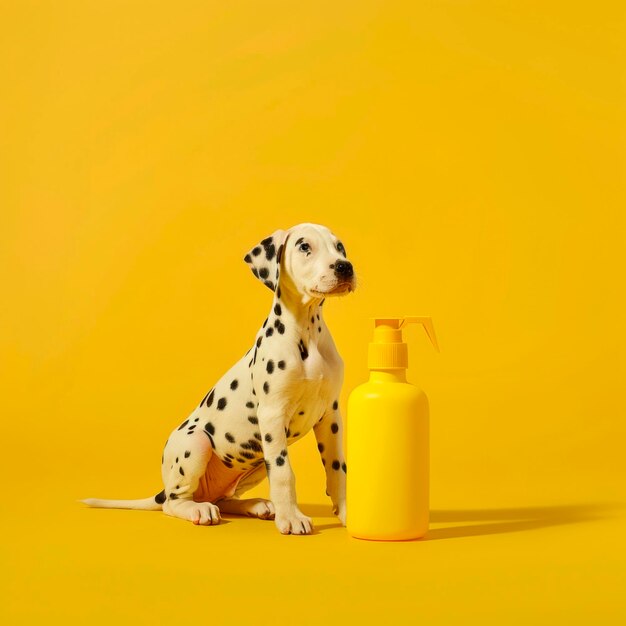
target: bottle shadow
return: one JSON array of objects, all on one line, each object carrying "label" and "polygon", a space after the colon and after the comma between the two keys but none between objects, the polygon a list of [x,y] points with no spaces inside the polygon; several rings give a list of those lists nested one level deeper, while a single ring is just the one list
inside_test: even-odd
[{"label": "bottle shadow", "polygon": [[[430,514],[430,524],[455,524],[438,528],[430,528],[425,537],[414,541],[431,541],[529,531],[555,526],[591,522],[612,517],[624,505],[613,503],[590,503],[566,505],[504,508],[432,510]],[[301,504],[300,509],[307,515],[313,517],[335,517],[330,505],[314,504]],[[338,521],[331,524],[316,524],[315,529],[320,530],[342,527]]]},{"label": "bottle shadow", "polygon": [[505,508],[500,509],[438,510],[431,511],[430,520],[432,524],[459,524],[459,522],[473,522],[470,524],[456,525],[430,529],[422,540],[427,541],[520,532],[556,526],[592,522],[612,516],[618,505],[607,503]]}]

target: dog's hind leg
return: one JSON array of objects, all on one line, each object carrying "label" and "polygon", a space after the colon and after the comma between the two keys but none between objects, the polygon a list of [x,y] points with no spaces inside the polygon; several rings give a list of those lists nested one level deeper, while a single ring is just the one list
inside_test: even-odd
[{"label": "dog's hind leg", "polygon": [[261,465],[260,467],[241,479],[237,486],[234,497],[224,498],[217,500],[221,513],[224,513],[254,517],[270,520],[274,519],[275,515],[274,504],[269,500],[261,498],[240,499],[239,496],[261,482],[267,476],[265,466]]},{"label": "dog's hind leg", "polygon": [[205,475],[206,469],[213,452],[210,434],[200,429],[194,431],[195,427],[192,420],[188,420],[171,434],[163,452],[162,475],[164,486],[164,494],[163,511],[168,515],[188,520],[199,525],[207,525],[218,524],[220,520],[219,509],[216,505],[210,502],[194,502],[193,497],[198,488],[201,478]]}]

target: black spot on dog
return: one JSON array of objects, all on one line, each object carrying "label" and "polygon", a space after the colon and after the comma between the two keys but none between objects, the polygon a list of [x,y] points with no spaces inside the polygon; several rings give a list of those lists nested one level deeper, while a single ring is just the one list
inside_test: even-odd
[{"label": "black spot on dog", "polygon": [[201,408],[206,400],[210,393],[210,390],[203,398],[200,404],[199,403],[199,408]]},{"label": "black spot on dog", "polygon": [[284,457],[287,456],[287,451],[286,449],[282,449],[280,454]]},{"label": "black spot on dog", "polygon": [[234,443],[235,442],[235,438],[231,433],[227,432],[225,433],[225,437],[230,443]]},{"label": "black spot on dog", "polygon": [[321,333],[321,327],[318,327],[318,332]]},{"label": "black spot on dog", "polygon": [[161,492],[157,494],[154,498],[156,503],[158,504],[162,504],[164,503],[166,499],[166,495],[165,490],[162,490]]},{"label": "black spot on dog", "polygon": [[178,495],[172,492],[171,494],[170,492],[169,499],[172,500],[176,500],[178,499]]},{"label": "black spot on dog", "polygon": [[319,314],[316,314],[316,317],[319,322],[320,318]]},{"label": "black spot on dog", "polygon": [[175,463],[178,463],[179,462],[179,458],[177,457],[176,456]]},{"label": "black spot on dog", "polygon": [[189,420],[185,420],[179,427],[178,430],[182,430],[188,423]]},{"label": "black spot on dog", "polygon": [[190,451],[185,451],[184,456],[185,458],[189,458],[189,457],[191,453]]},{"label": "black spot on dog", "polygon": [[262,450],[262,446],[254,439],[249,439],[248,441],[241,444],[240,445],[242,449],[251,450],[258,451],[256,452],[261,452]]},{"label": "black spot on dog", "polygon": [[277,364],[278,368],[282,370],[284,370],[286,365],[284,360],[279,360]]},{"label": "black spot on dog", "polygon": [[200,420],[199,419],[197,416],[194,420],[195,424],[196,423]]},{"label": "black spot on dog", "polygon": [[263,279],[267,279],[269,276],[269,271],[267,267],[264,267],[259,270],[259,276]]},{"label": "black spot on dog", "polygon": [[278,298],[282,297],[281,296],[281,290],[279,285],[276,291],[277,297]]},{"label": "black spot on dog", "polygon": [[263,385],[263,389],[265,394],[268,394],[269,392],[269,385],[268,381],[265,381]]},{"label": "black spot on dog", "polygon": [[299,414],[300,415],[304,415],[304,411],[299,411],[298,415]]},{"label": "black spot on dog", "polygon": [[189,434],[190,432],[191,434],[196,427],[196,424],[194,424],[190,426],[188,430]]},{"label": "black spot on dog", "polygon": [[266,318],[264,322],[262,327],[265,328],[267,324],[268,320],[268,318]]},{"label": "black spot on dog", "polygon": [[250,263],[252,262],[252,258],[251,258],[250,254],[246,254],[244,258],[244,260],[246,263]]},{"label": "black spot on dog", "polygon": [[291,432],[290,429],[291,428],[286,428],[285,433],[287,437],[290,437]]},{"label": "black spot on dog", "polygon": [[332,433],[336,434],[337,433],[339,428],[337,423],[332,423],[331,425],[331,429]]},{"label": "black spot on dog", "polygon": [[269,337],[273,335],[274,330],[272,327],[268,327],[265,334],[266,337]]},{"label": "black spot on dog", "polygon": [[278,456],[275,461],[277,465],[281,466],[284,465],[285,461],[285,460],[282,456]]},{"label": "black spot on dog", "polygon": [[270,471],[270,462],[268,460],[264,459],[264,462],[266,469],[267,474],[269,475]]},{"label": "black spot on dog", "polygon": [[248,419],[252,424],[258,424],[258,418],[254,416],[249,416]]},{"label": "black spot on dog", "polygon": [[253,402],[252,401],[248,401],[247,403],[246,401],[246,407],[249,408],[254,408],[255,406]]},{"label": "black spot on dog", "polygon": [[343,463],[342,463],[341,467],[345,474],[346,473],[347,475],[347,467],[345,462]]},{"label": "black spot on dog", "polygon": [[182,467],[183,466],[179,466],[179,473],[183,476],[185,475],[184,471]]},{"label": "black spot on dog", "polygon": [[231,390],[236,390],[238,386],[238,381],[239,380],[235,379],[231,382],[230,387]]},{"label": "black spot on dog", "polygon": [[260,335],[257,339],[256,343],[256,347],[259,348],[262,342],[262,335]]},{"label": "black spot on dog", "polygon": [[211,407],[213,402],[214,396],[214,389],[212,389],[207,399],[207,407]]},{"label": "black spot on dog", "polygon": [[227,399],[224,397],[223,397],[218,400],[217,407],[218,410],[222,410],[226,407],[227,403]]},{"label": "black spot on dog", "polygon": [[223,462],[225,466],[229,468],[233,468],[233,466],[231,462],[229,461],[225,461]]},{"label": "black spot on dog", "polygon": [[232,459],[234,458],[232,454],[229,453],[225,454],[225,456],[227,459]]},{"label": "black spot on dog", "polygon": [[340,464],[338,460],[334,460],[332,463],[332,468],[336,470],[339,470],[340,468]]},{"label": "black spot on dog", "polygon": [[274,290],[274,284],[272,281],[266,280],[265,279],[264,284],[272,290]]},{"label": "black spot on dog", "polygon": [[324,451],[324,446],[322,442],[318,443],[317,447],[320,453]]},{"label": "black spot on dog", "polygon": [[261,245],[265,248],[266,256],[267,260],[271,260],[275,254],[275,247],[273,243],[273,237],[268,237],[261,241]]},{"label": "black spot on dog", "polygon": [[273,439],[270,433],[266,433],[265,437],[265,441],[269,443],[273,440]]},{"label": "black spot on dog", "polygon": [[279,303],[276,303],[274,307],[274,313],[278,316],[280,316],[282,312],[282,309]]},{"label": "black spot on dog", "polygon": [[311,318],[311,324],[314,324],[315,323],[315,319],[313,315]]},{"label": "black spot on dog", "polygon": [[274,364],[273,360],[269,359],[266,365],[266,369],[268,373],[268,374],[272,374],[274,370]]},{"label": "black spot on dog", "polygon": [[325,467],[325,460],[326,459],[322,458],[322,462]]},{"label": "black spot on dog", "polygon": [[320,306],[322,306],[324,304],[325,300],[325,298],[320,302]]},{"label": "black spot on dog", "polygon": [[338,401],[336,400],[334,401],[332,406],[333,410],[337,410],[338,408]]},{"label": "black spot on dog", "polygon": [[278,249],[277,254],[277,263],[279,264],[281,260],[282,256],[283,249],[284,245],[282,244],[281,244]]},{"label": "black spot on dog", "polygon": [[249,369],[252,365],[253,363],[253,362],[251,359],[248,364]]},{"label": "black spot on dog", "polygon": [[262,251],[261,247],[257,246],[251,251],[251,252],[253,256],[258,256],[261,252]]},{"label": "black spot on dog", "polygon": [[308,359],[308,351],[302,339],[300,339],[299,346],[300,353],[301,357],[302,360],[306,360],[307,357]]},{"label": "black spot on dog", "polygon": [[254,435],[255,438],[260,441],[262,440],[261,434],[259,432],[255,432]]},{"label": "black spot on dog", "polygon": [[239,453],[241,456],[246,458],[247,459],[254,459],[255,457],[254,453],[243,451]]},{"label": "black spot on dog", "polygon": [[299,436],[300,434],[300,432],[295,432],[295,434],[294,432],[292,436],[294,437],[294,438]]},{"label": "black spot on dog", "polygon": [[211,435],[213,435],[215,434],[215,430],[214,426],[211,422],[207,422],[205,426],[204,427],[205,431]]}]

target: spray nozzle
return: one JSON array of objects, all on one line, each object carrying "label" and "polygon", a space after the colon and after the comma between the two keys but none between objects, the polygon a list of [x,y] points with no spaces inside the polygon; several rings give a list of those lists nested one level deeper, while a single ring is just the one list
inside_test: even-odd
[{"label": "spray nozzle", "polygon": [[408,365],[408,353],[407,344],[403,342],[402,333],[403,327],[411,323],[422,324],[431,342],[437,351],[439,350],[431,317],[404,316],[395,318],[374,318],[375,327],[373,341],[369,344],[368,361],[368,369],[405,369]]}]

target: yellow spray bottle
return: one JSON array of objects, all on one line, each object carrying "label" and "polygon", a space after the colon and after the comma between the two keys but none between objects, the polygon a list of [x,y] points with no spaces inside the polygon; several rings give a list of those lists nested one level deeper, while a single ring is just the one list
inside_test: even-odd
[{"label": "yellow spray bottle", "polygon": [[373,341],[369,345],[368,359],[369,381],[355,388],[349,396],[347,410],[347,471],[346,481],[347,529],[352,537],[374,540],[402,540],[419,538],[427,534],[429,519],[429,406],[425,393],[407,381],[408,351],[402,337],[402,328],[409,323],[422,324],[434,347],[438,348],[431,317],[401,317],[397,318],[376,318]]}]

